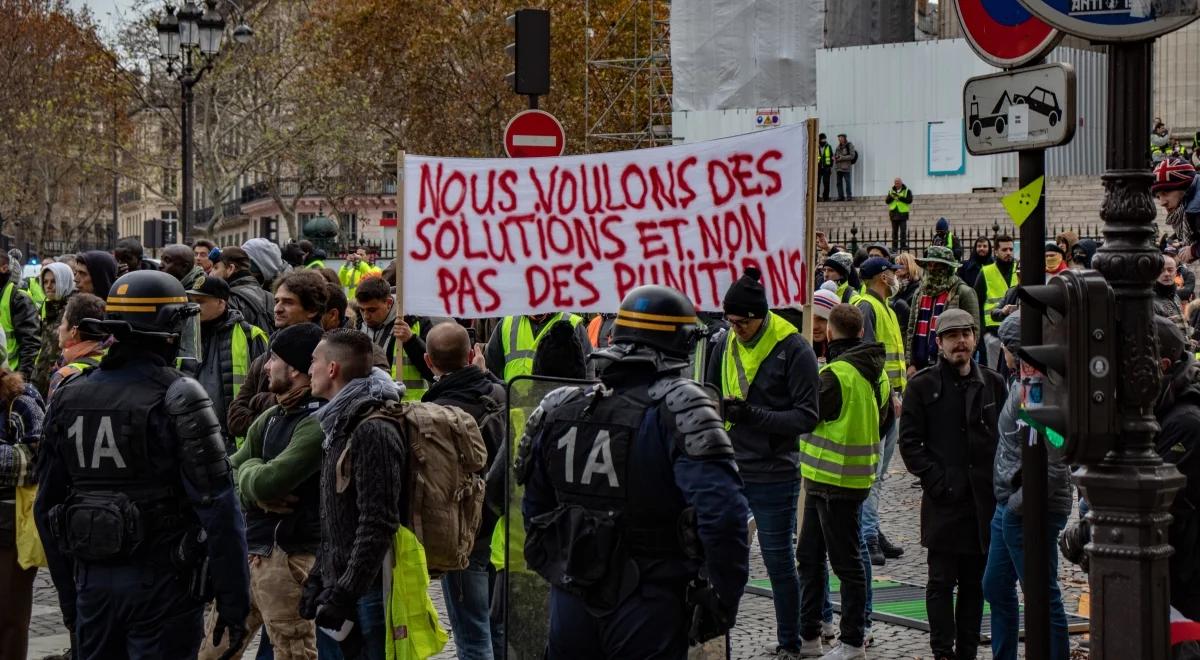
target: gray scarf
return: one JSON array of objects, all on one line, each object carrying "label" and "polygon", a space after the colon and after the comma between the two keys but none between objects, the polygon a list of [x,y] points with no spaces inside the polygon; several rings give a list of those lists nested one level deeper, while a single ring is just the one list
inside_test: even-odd
[{"label": "gray scarf", "polygon": [[367,377],[352,380],[322,408],[314,413],[325,435],[322,448],[328,449],[334,436],[355,416],[364,408],[377,406],[389,401],[400,401],[404,392],[403,385],[393,381],[388,373],[376,367]]}]

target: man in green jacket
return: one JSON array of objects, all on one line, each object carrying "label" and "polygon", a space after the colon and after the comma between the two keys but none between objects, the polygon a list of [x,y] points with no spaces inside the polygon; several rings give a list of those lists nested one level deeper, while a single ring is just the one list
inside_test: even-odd
[{"label": "man in green jacket", "polygon": [[[324,435],[313,413],[323,404],[311,394],[308,370],[323,332],[316,324],[304,323],[284,328],[272,336],[265,368],[269,391],[278,402],[253,421],[243,445],[230,461],[236,470],[237,490],[245,513],[247,546],[250,557],[251,612],[246,622],[249,640],[260,625],[265,625],[278,658],[316,658],[316,633],[314,621],[300,618],[299,608],[305,581],[313,567],[320,542],[320,468]],[[212,634],[208,634],[199,658],[217,658],[227,649],[210,644]]]}]

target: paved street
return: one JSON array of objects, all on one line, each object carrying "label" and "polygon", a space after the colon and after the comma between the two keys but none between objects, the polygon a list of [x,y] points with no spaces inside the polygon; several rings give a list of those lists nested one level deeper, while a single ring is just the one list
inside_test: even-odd
[{"label": "paved street", "polygon": [[[925,554],[918,544],[919,489],[912,487],[917,481],[906,473],[897,453],[893,462],[882,505],[884,531],[892,541],[905,547],[905,556],[898,560],[889,560],[886,567],[874,569],[876,578],[889,578],[921,584],[925,581]],[[770,598],[748,594],[743,600],[737,627],[733,630],[732,659],[737,660],[772,657],[765,648],[774,641],[774,613]],[[35,589],[30,658],[37,658],[66,647],[66,634],[61,622],[54,591],[46,571],[40,571]],[[868,656],[883,659],[930,659],[927,633],[896,625],[876,622],[871,629],[875,643]],[[1061,567],[1064,596],[1068,611],[1075,611],[1080,594],[1086,586],[1086,575],[1062,560]],[[751,579],[767,578],[765,569],[756,546],[752,550]],[[448,626],[439,586],[433,586],[433,598],[444,624]],[[452,639],[445,651],[435,657],[448,660],[455,657]],[[990,650],[983,648],[979,658],[991,658]],[[1081,636],[1072,636],[1073,646],[1077,646]]]}]

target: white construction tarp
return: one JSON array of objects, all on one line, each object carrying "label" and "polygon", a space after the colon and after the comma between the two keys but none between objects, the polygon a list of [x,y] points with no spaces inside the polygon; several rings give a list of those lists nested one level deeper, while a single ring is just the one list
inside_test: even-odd
[{"label": "white construction tarp", "polygon": [[674,109],[687,111],[812,105],[816,99],[816,74],[815,53],[824,43],[824,0],[677,0],[671,4],[671,50]]}]

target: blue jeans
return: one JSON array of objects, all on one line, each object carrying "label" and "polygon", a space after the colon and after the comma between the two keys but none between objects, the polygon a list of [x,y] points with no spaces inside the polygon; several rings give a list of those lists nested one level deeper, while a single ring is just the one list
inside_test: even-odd
[{"label": "blue jeans", "polygon": [[863,507],[862,524],[865,539],[869,541],[878,539],[880,522],[878,514],[878,508],[884,479],[897,444],[898,434],[898,421],[893,423],[881,443],[881,453],[877,471],[877,477],[872,486]]},{"label": "blue jeans", "polygon": [[[1024,566],[1022,517],[998,503],[991,524],[991,541],[983,582],[984,595],[991,607],[992,655],[998,660],[1016,660],[1018,651],[1020,617],[1016,587],[1023,579]],[[1057,575],[1058,552],[1056,539],[1067,523],[1067,516],[1049,513],[1047,529],[1050,580],[1050,660],[1066,660],[1069,656],[1069,643],[1066,617]]]},{"label": "blue jeans", "polygon": [[455,641],[458,660],[493,660],[490,617],[490,582],[488,569],[490,549],[487,539],[477,540],[466,569],[446,573],[441,579],[447,611]]},{"label": "blue jeans", "polygon": [[798,650],[800,645],[800,582],[796,559],[796,523],[800,485],[800,479],[791,481],[768,483],[745,483],[744,493],[754,516],[761,551],[771,584],[777,627],[777,640],[781,649]]},{"label": "blue jeans", "polygon": [[345,660],[339,643],[319,629],[316,632],[316,643],[318,660]]},{"label": "blue jeans", "polygon": [[363,641],[362,650],[358,656],[359,660],[385,660],[386,656],[387,628],[383,599],[381,589],[373,587],[368,594],[360,598],[357,604],[358,616],[358,623]]}]

